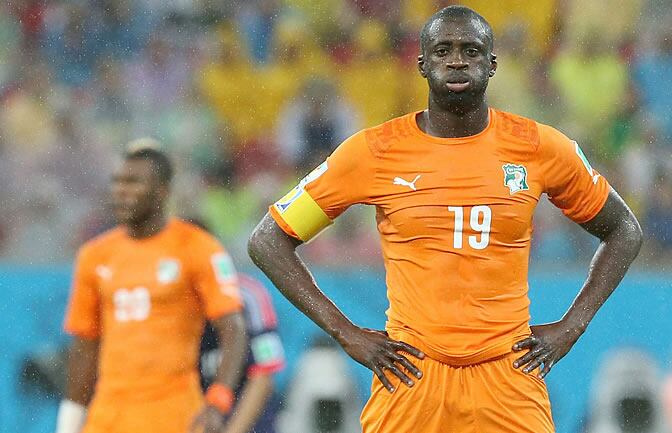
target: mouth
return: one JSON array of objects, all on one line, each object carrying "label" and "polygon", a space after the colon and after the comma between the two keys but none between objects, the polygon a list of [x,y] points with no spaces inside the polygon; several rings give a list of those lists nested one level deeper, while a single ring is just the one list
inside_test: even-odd
[{"label": "mouth", "polygon": [[452,92],[459,93],[464,91],[468,89],[470,85],[469,79],[465,78],[458,78],[449,80],[446,84],[447,89]]}]

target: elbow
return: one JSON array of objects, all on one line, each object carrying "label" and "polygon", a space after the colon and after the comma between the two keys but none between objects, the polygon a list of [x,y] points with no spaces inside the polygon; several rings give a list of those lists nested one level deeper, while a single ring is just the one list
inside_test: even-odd
[{"label": "elbow", "polygon": [[263,255],[264,251],[268,251],[270,243],[268,234],[264,232],[260,225],[252,232],[248,240],[247,247],[248,254],[251,259],[253,263],[258,264],[260,259]]},{"label": "elbow", "polygon": [[625,238],[630,250],[632,253],[633,258],[638,255],[644,242],[644,238],[643,231],[637,219],[634,216],[626,221],[624,229],[622,235]]},{"label": "elbow", "polygon": [[644,240],[644,236],[643,231],[638,221],[635,218],[634,225],[635,225],[634,242],[636,247],[635,250],[637,254],[638,254],[643,244]]}]

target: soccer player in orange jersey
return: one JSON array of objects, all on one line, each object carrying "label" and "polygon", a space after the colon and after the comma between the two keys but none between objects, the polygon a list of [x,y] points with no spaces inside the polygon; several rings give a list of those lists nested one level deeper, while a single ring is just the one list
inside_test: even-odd
[{"label": "soccer player in orange jersey", "polygon": [[[488,107],[485,90],[497,67],[491,27],[483,17],[466,7],[450,6],[434,14],[422,29],[418,69],[429,85],[429,107],[357,133],[341,144],[330,157],[273,206],[252,234],[248,247],[253,260],[296,307],[337,340],[351,357],[374,372],[371,397],[362,414],[363,433],[550,433],[554,430],[544,376],[569,351],[622,278],[640,248],[642,237],[638,221],[619,196],[589,163],[578,144],[550,126]],[[297,246],[311,239],[354,203],[375,206],[385,265],[389,303],[386,331],[363,329],[352,323],[321,291],[295,251]],[[586,280],[566,314],[556,322],[529,327],[528,261],[534,209],[544,192],[564,214],[600,240]]]},{"label": "soccer player in orange jersey", "polygon": [[[65,321],[65,329],[73,338],[69,359],[66,397],[60,406],[56,433],[127,433],[131,432],[184,433],[190,431],[221,432],[233,403],[233,391],[242,373],[247,352],[246,335],[236,274],[229,256],[217,241],[201,229],[186,222],[165,216],[172,174],[171,163],[164,154],[141,140],[131,144],[112,180],[112,199],[119,226],[86,243],[80,250],[77,258],[71,295]],[[206,318],[212,321],[221,338],[223,354],[215,383],[209,387],[204,403],[197,366],[200,340]]]}]

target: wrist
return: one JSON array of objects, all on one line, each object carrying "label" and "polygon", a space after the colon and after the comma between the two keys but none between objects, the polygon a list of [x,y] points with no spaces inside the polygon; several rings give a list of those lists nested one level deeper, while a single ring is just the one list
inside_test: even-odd
[{"label": "wrist", "polygon": [[83,426],[86,418],[87,408],[83,405],[68,399],[65,399],[61,401],[58,412],[57,419],[56,433],[79,433]]},{"label": "wrist", "polygon": [[590,320],[588,319],[573,316],[568,314],[562,320],[568,332],[577,335],[577,337],[582,335],[586,330]]},{"label": "wrist", "polygon": [[351,341],[350,336],[354,333],[361,329],[350,322],[347,322],[336,329],[329,334],[343,347],[347,342]]},{"label": "wrist", "polygon": [[205,396],[206,403],[210,406],[216,409],[223,415],[228,415],[232,410],[234,402],[234,395],[233,390],[229,387],[220,383],[213,383],[208,389]]}]

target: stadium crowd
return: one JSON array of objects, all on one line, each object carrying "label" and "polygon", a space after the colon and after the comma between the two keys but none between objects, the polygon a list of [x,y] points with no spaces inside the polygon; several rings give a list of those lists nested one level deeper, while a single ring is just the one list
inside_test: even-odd
[{"label": "stadium crowd", "polygon": [[[112,224],[105,191],[112,164],[123,143],[142,135],[161,139],[180,169],[175,184],[175,214],[203,221],[239,259],[252,227],[279,192],[288,189],[346,137],[360,129],[426,105],[426,85],[416,70],[419,28],[435,9],[451,2],[430,0],[258,0],[243,2],[203,0],[68,0],[25,0],[0,3],[0,213],[0,260],[25,263],[58,263],[71,261],[76,247]],[[530,8],[522,0],[460,2],[480,11],[494,26],[500,66],[489,91],[491,105],[554,125],[580,143],[594,166],[618,189],[638,215],[647,235],[647,261],[672,256],[672,50],[672,14],[665,0],[623,0],[616,9],[607,0],[539,0]],[[371,210],[358,208],[307,250],[313,261],[324,264],[378,264],[380,260]],[[541,206],[542,222],[536,226],[534,256],[542,261],[583,259],[579,230],[549,206]]]}]

